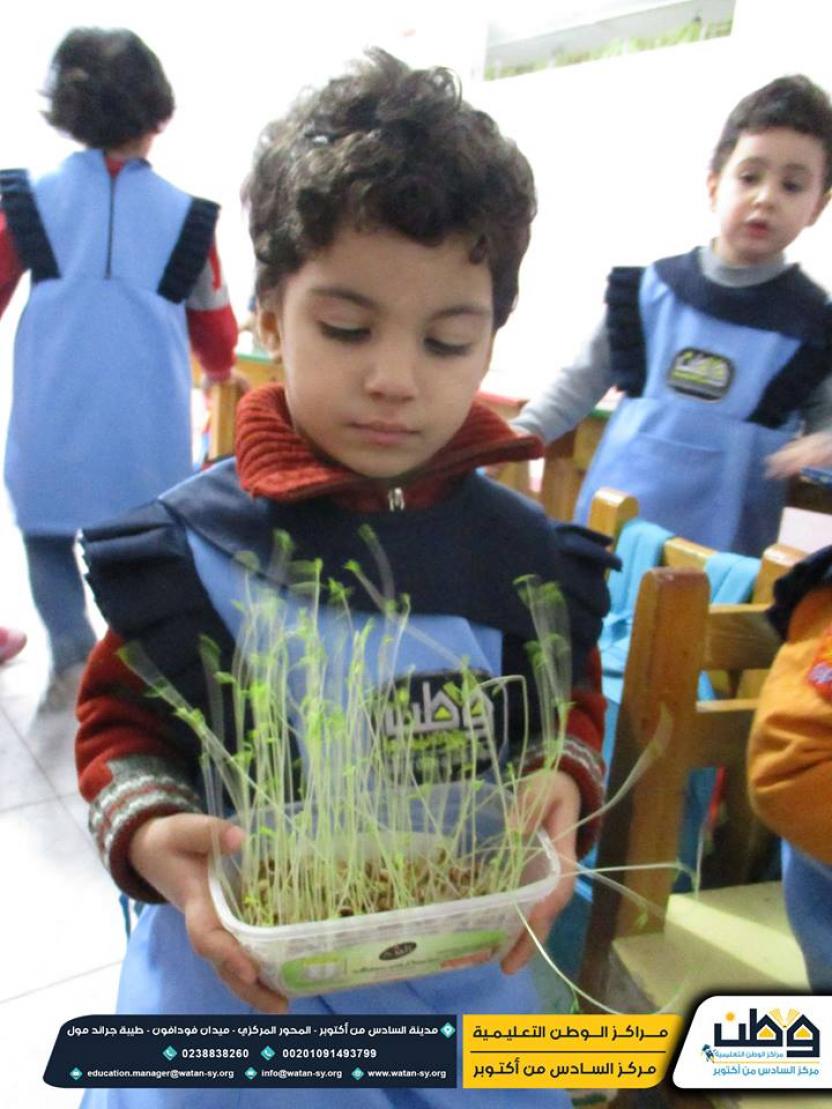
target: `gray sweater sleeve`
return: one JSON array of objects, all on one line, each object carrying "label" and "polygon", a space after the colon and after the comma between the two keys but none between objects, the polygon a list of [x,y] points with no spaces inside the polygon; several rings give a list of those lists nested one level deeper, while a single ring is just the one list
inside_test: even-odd
[{"label": "gray sweater sleeve", "polygon": [[814,390],[802,408],[802,414],[804,422],[803,433],[808,434],[820,431],[832,432],[832,373]]},{"label": "gray sweater sleeve", "polygon": [[611,376],[610,351],[605,322],[601,322],[575,361],[559,371],[542,392],[527,403],[510,425],[516,430],[538,436],[547,444],[570,431],[591,412],[597,403],[614,383]]}]

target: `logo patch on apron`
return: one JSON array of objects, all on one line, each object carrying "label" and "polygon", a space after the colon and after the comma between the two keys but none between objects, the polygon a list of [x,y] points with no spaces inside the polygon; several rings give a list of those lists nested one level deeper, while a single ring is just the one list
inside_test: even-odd
[{"label": "logo patch on apron", "polygon": [[807,674],[807,680],[824,699],[832,701],[832,625],[829,625],[821,636],[820,641],[816,655]]},{"label": "logo patch on apron", "polygon": [[386,763],[394,775],[406,748],[408,764],[421,782],[469,775],[472,771],[485,772],[491,768],[494,752],[502,753],[506,742],[505,694],[499,683],[494,684],[486,673],[470,672],[465,676],[450,672],[412,674],[396,682],[396,694],[384,701],[379,730]]},{"label": "logo patch on apron", "polygon": [[685,348],[677,353],[672,362],[667,377],[668,385],[678,392],[705,400],[715,401],[723,398],[730,388],[734,374],[734,366],[726,357],[694,348]]}]

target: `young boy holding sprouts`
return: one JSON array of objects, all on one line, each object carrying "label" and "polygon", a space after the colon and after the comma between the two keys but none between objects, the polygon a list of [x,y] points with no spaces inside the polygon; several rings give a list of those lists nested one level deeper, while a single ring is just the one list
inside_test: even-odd
[{"label": "young boy holding sprouts", "polygon": [[[575,860],[592,842],[594,813],[602,803],[601,737],[603,725],[596,642],[608,603],[603,573],[614,562],[599,537],[576,526],[555,524],[537,507],[478,472],[484,465],[538,455],[538,439],[517,435],[474,398],[489,363],[494,335],[512,310],[536,201],[529,164],[488,117],[462,101],[453,76],[443,69],[414,71],[379,50],[352,71],[308,96],[263,132],[246,189],[256,260],[260,332],[285,365],[285,385],[269,385],[246,396],[238,410],[237,456],[195,477],[129,517],[85,536],[91,584],[111,628],[92,656],[81,690],[77,752],[81,791],[91,805],[90,825],[114,881],[131,896],[149,903],[130,941],[120,983],[119,1011],[137,1013],[287,1011],[287,1001],[258,980],[255,965],[219,922],[208,892],[208,871],[213,837],[227,854],[240,848],[243,831],[206,814],[195,739],[152,700],[118,656],[123,643],[136,643],[190,704],[205,707],[206,692],[196,639],[210,635],[227,670],[237,628],[234,552],[253,551],[266,567],[275,530],[291,535],[298,559],[322,559],[322,580],[341,577],[348,561],[368,563],[359,528],[371,525],[398,594],[409,596],[411,626],[424,627],[442,650],[399,660],[414,682],[447,682],[449,657],[464,658],[473,673],[522,676],[532,685],[527,645],[536,635],[515,583],[526,574],[559,584],[568,609],[573,673],[565,746],[557,769],[534,783],[546,826],[564,863],[565,878],[530,921],[541,939],[571,894]],[[524,935],[501,963],[293,1001],[291,1013],[529,1012],[539,1008],[528,965],[534,943]],[[399,1090],[396,1105],[504,1104],[497,1091]],[[163,1090],[88,1091],[84,1106],[168,1106],[174,1095]],[[339,1103],[388,1104],[385,1090],[338,1091]],[[557,1093],[531,1090],[511,1094],[525,1104],[559,1104]],[[277,1104],[277,1092],[245,1090],[246,1105]],[[223,1091],[202,1090],[200,1104],[223,1106]],[[373,612],[376,603],[356,589],[350,604]],[[331,1094],[306,1090],[310,1104],[329,1104]],[[508,706],[509,747],[519,744]],[[533,744],[526,750],[526,770],[534,769]]]}]

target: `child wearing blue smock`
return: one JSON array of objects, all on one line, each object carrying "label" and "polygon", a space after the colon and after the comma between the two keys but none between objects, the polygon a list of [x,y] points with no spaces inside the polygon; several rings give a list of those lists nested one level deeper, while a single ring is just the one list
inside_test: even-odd
[{"label": "child wearing blue smock", "polygon": [[190,339],[210,380],[227,379],[233,365],[236,329],[214,244],[218,205],[186,194],[156,174],[146,159],[154,139],[174,111],[173,93],[157,58],[132,31],[85,28],[68,33],[54,55],[47,84],[48,122],[86,147],[34,181],[21,169],[0,171],[0,312],[4,308],[21,276],[28,271],[32,284],[15,338],[13,395],[5,457],[5,478],[26,551],[33,600],[49,636],[53,673],[46,703],[55,709],[74,699],[82,667],[96,638],[87,616],[75,545],[78,530],[148,500],[192,472]]},{"label": "child wearing blue smock", "polygon": [[[575,857],[590,846],[603,793],[600,749],[604,717],[596,642],[608,603],[604,572],[614,562],[599,537],[577,526],[555,524],[534,504],[479,473],[484,465],[538,455],[539,440],[517,434],[474,398],[489,363],[494,334],[511,312],[536,201],[530,166],[490,119],[461,100],[455,79],[444,69],[413,71],[380,50],[351,72],[303,98],[289,115],[264,130],[246,190],[255,252],[260,332],[267,347],[282,358],[286,382],[250,392],[238,408],[236,456],[174,488],[140,511],[84,535],[90,582],[111,629],[92,655],[80,692],[77,752],[81,791],[90,804],[90,827],[113,878],[126,893],[149,903],[129,941],[117,1003],[120,1013],[285,1013],[287,1001],[258,980],[255,966],[218,920],[206,883],[213,831],[227,853],[239,847],[241,831],[206,814],[194,735],[144,692],[118,653],[123,643],[136,643],[193,706],[208,707],[197,639],[210,636],[226,669],[233,649],[243,585],[233,557],[242,549],[257,556],[260,589],[287,591],[269,556],[275,530],[291,535],[298,560],[320,559],[322,580],[342,579],[348,562],[368,563],[362,531],[369,524],[386,558],[397,595],[408,595],[410,625],[420,632],[402,647],[401,670],[426,699],[459,677],[458,659],[483,676],[518,675],[533,685],[526,644],[536,636],[515,584],[526,573],[560,584],[569,613],[573,675],[563,757],[541,783],[546,825],[564,862],[565,880],[536,910],[532,921],[541,937],[571,894]],[[291,1001],[294,1014],[533,1012],[540,1008],[527,963],[534,947],[525,935],[499,965],[486,965]],[[507,1096],[501,1091],[308,1089],[304,1105],[502,1106]],[[196,1102],[197,1095],[168,1089],[88,1090],[84,1109],[161,1109]],[[202,1109],[286,1105],[294,1092],[203,1089],[197,1098]],[[517,1090],[509,1096],[523,1105],[569,1105],[562,1090]],[[507,756],[519,753],[520,730],[510,704],[505,708]],[[349,600],[358,620],[376,606],[358,587]],[[436,741],[436,723],[426,711],[419,726]]]},{"label": "child wearing blue smock", "polygon": [[617,267],[611,272],[606,293],[607,315],[580,358],[525,407],[512,426],[550,442],[575,426],[613,385],[623,394],[606,429],[581,488],[574,519],[585,521],[594,493],[604,485],[636,495],[643,518],[713,548],[756,556],[778,536],[787,476],[806,466],[832,463],[832,316],[825,292],[785,259],[784,250],[823,212],[832,182],[832,107],[826,94],[803,76],[780,78],[744,98],[730,114],[713,154],[707,190],[719,224],[712,244],[644,267]]}]

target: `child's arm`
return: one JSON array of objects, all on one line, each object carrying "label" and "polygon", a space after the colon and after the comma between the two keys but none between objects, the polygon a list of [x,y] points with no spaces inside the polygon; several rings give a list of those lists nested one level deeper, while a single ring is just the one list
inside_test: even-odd
[{"label": "child's arm", "polygon": [[160,702],[148,698],[141,680],[117,656],[123,642],[110,630],[92,651],[80,688],[77,713],[80,727],[75,742],[80,791],[90,805],[89,824],[104,863],[117,885],[130,896],[145,902],[160,902],[161,896],[129,865],[128,844],[138,826],[150,817],[175,813],[199,813],[203,809],[196,788],[197,766],[195,753],[172,747]]},{"label": "child's arm", "polygon": [[[572,690],[572,705],[567,723],[567,740],[557,771],[543,775],[531,775],[526,785],[523,809],[529,813],[529,827],[543,826],[548,832],[561,862],[561,880],[551,896],[539,904],[529,917],[529,925],[540,941],[544,941],[557,917],[572,897],[577,871],[577,860],[591,848],[599,830],[599,820],[589,819],[576,829],[579,820],[589,818],[602,807],[604,796],[604,769],[600,752],[603,739],[605,701],[601,692],[600,653],[595,649],[589,654],[584,681]],[[536,949],[531,938],[525,931],[501,964],[505,973],[513,973],[523,967]]]},{"label": "child's arm", "polygon": [[767,458],[767,472],[771,477],[784,478],[798,474],[803,468],[811,467],[826,468],[832,465],[832,373],[813,391],[801,411],[804,424],[804,433]]},{"label": "child's arm", "polygon": [[0,315],[2,315],[13,295],[19,281],[24,272],[7,225],[5,214],[0,209]]},{"label": "child's arm", "polygon": [[90,827],[104,862],[117,885],[130,896],[148,902],[169,901],[184,913],[189,939],[196,953],[210,961],[230,990],[247,1003],[269,1012],[285,1012],[285,999],[258,983],[254,964],[233,937],[222,928],[210,898],[208,876],[212,829],[218,831],[224,851],[232,852],[239,846],[240,829],[204,814],[194,784],[196,776],[196,755],[172,744],[164,717],[154,710],[155,702],[146,698],[143,685],[118,657],[121,641],[111,630],[93,651],[79,693],[76,757],[81,792],[90,805]]},{"label": "child's arm", "polygon": [[614,383],[611,375],[609,343],[605,323],[601,323],[574,363],[559,371],[540,394],[528,402],[510,425],[517,430],[538,436],[547,444],[567,433],[586,417]]},{"label": "child's arm", "polygon": [[[609,595],[605,579],[606,570],[621,567],[617,557],[606,550],[608,540],[600,535],[572,525],[552,525],[554,579],[560,581],[569,614],[569,633],[573,674],[564,746],[555,771],[534,774],[543,759],[532,750],[524,768],[529,825],[542,822],[549,832],[561,860],[563,877],[553,894],[534,910],[529,922],[541,942],[573,893],[577,866],[575,862],[591,848],[599,832],[600,820],[596,815],[603,805],[605,792],[603,755],[605,701],[602,691],[601,659],[597,644],[603,619],[609,608]],[[525,933],[502,963],[508,974],[521,968],[534,952],[533,940]]]},{"label": "child's arm", "polygon": [[832,865],[832,653],[832,586],[824,586],[807,594],[795,609],[790,622],[788,641],[779,651],[763,688],[751,735],[748,759],[750,797],[757,815],[769,827],[805,853]]},{"label": "child's arm", "polygon": [[217,249],[214,241],[202,271],[186,302],[186,312],[190,343],[204,371],[207,383],[214,384],[227,380],[231,374],[234,361],[238,332],[236,321],[223,277]]},{"label": "child's arm", "polygon": [[[577,783],[566,773],[557,771],[531,780],[526,788],[524,799],[528,805],[531,828],[542,825],[548,833],[560,860],[562,877],[552,894],[536,906],[529,916],[527,923],[540,942],[544,942],[555,920],[572,897],[577,873],[575,827],[581,808],[581,796]],[[510,974],[520,970],[535,953],[536,947],[526,930],[500,964],[504,972]],[[541,808],[544,816],[539,819]]]},{"label": "child's arm", "polygon": [[766,463],[766,472],[769,477],[785,478],[799,474],[805,468],[827,468],[832,466],[832,430],[824,430],[801,436],[793,440],[767,458]]},{"label": "child's arm", "polygon": [[262,985],[257,979],[256,966],[237,941],[222,926],[213,904],[208,885],[208,870],[214,836],[218,839],[221,852],[229,854],[239,849],[244,835],[239,827],[209,816],[183,813],[149,819],[138,828],[131,839],[129,854],[132,867],[171,904],[182,912],[191,945],[196,954],[210,962],[219,977],[238,998],[262,1011],[274,1013],[285,1013],[289,1005],[284,997]]}]

